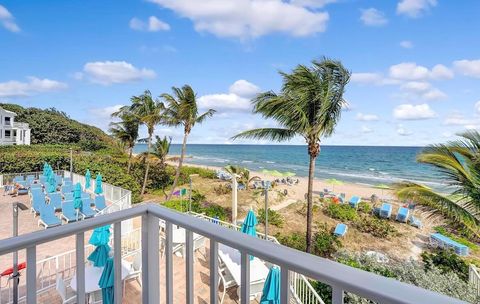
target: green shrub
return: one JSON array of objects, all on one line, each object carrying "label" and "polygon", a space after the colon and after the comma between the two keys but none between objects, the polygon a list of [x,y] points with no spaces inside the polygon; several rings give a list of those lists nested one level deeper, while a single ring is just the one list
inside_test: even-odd
[{"label": "green shrub", "polygon": [[217,217],[220,220],[224,221],[228,220],[228,214],[226,209],[218,205],[214,204],[207,204],[203,209],[203,213],[204,213],[208,216],[213,218]]},{"label": "green shrub", "polygon": [[356,219],[358,215],[356,210],[348,205],[349,204],[337,204],[333,203],[328,205],[325,211],[326,214],[332,218],[337,219],[341,221],[351,221]]},{"label": "green shrub", "polygon": [[293,233],[286,235],[285,235],[278,233],[275,236],[280,243],[288,247],[296,249],[300,251],[305,251],[306,249],[306,243],[305,234],[303,233],[297,232],[293,232]]},{"label": "green shrub", "polygon": [[[276,211],[269,208],[268,211],[268,220],[269,224],[282,228],[284,224],[284,218],[281,214]],[[258,210],[258,217],[259,223],[265,224],[265,210],[266,209],[262,208]]]},{"label": "green shrub", "polygon": [[322,223],[317,227],[317,231],[314,233],[313,240],[313,248],[312,253],[319,256],[324,257],[330,257],[342,247],[341,242],[338,237],[334,236],[332,232],[332,229],[328,228],[326,224]]},{"label": "green shrub", "polygon": [[468,282],[469,267],[466,262],[452,251],[450,250],[439,250],[432,252],[434,253],[423,252],[421,256],[425,265],[425,269],[426,271],[430,270],[434,265],[444,273],[451,272],[455,273],[457,276],[466,282]]},{"label": "green shrub", "polygon": [[366,202],[360,202],[358,205],[358,211],[363,213],[370,214],[372,211],[372,206]]},{"label": "green shrub", "polygon": [[219,195],[223,195],[231,193],[231,187],[225,184],[219,184],[219,185],[214,187],[214,190],[215,194]]},{"label": "green shrub", "polygon": [[395,227],[386,220],[375,217],[369,216],[363,216],[355,221],[355,227],[361,232],[368,233],[376,237],[383,238],[388,238],[397,235],[397,231]]}]

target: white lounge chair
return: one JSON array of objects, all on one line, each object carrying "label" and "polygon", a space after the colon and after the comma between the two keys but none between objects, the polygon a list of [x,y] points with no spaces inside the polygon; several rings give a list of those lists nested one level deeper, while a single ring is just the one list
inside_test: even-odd
[{"label": "white lounge chair", "polygon": [[60,277],[57,277],[56,285],[56,289],[59,295],[62,300],[62,304],[76,303],[76,294],[71,288],[67,288],[67,287],[63,279],[59,276]]}]

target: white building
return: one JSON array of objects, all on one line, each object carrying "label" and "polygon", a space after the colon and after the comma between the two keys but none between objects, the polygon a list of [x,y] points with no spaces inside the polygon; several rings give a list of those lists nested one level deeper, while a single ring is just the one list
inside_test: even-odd
[{"label": "white building", "polygon": [[4,109],[0,107],[0,145],[30,145],[30,140],[31,130],[27,123],[23,123],[15,122],[16,113]]}]

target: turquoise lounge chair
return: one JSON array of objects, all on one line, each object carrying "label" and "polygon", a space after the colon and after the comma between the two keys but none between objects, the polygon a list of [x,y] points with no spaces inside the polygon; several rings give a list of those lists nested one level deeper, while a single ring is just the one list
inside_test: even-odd
[{"label": "turquoise lounge chair", "polygon": [[439,246],[439,247],[447,249],[453,249],[457,255],[464,256],[468,256],[469,254],[469,248],[465,245],[459,243],[455,241],[450,238],[439,233],[434,233],[430,235],[430,243],[433,245]]},{"label": "turquoise lounge chair", "polygon": [[27,185],[29,186],[34,182],[35,178],[35,176],[31,175],[27,175],[26,178]]},{"label": "turquoise lounge chair", "polygon": [[38,226],[42,225],[46,228],[49,228],[61,225],[63,223],[62,222],[55,214],[54,206],[51,204],[44,204],[40,209],[40,218],[38,221]]},{"label": "turquoise lounge chair", "polygon": [[345,236],[346,232],[347,234],[348,226],[346,224],[340,223],[338,223],[334,231],[334,235],[341,237]]},{"label": "turquoise lounge chair", "polygon": [[41,175],[40,174],[39,179],[40,184],[45,185],[47,180],[47,177],[43,175]]},{"label": "turquoise lounge chair", "polygon": [[65,185],[61,186],[61,192],[64,194],[69,192],[73,192],[73,185],[69,184],[71,185]]},{"label": "turquoise lounge chair", "polygon": [[56,183],[58,186],[62,185],[63,181],[63,180],[62,176],[56,175],[55,176]]},{"label": "turquoise lounge chair", "polygon": [[383,203],[380,209],[379,215],[383,218],[389,218],[391,217],[392,209],[392,205],[388,203]]},{"label": "turquoise lounge chair", "polygon": [[411,216],[409,220],[410,225],[418,228],[422,228],[422,224],[421,220],[413,216]]},{"label": "turquoise lounge chair", "polygon": [[98,195],[94,197],[96,198],[95,199],[94,204],[95,204],[95,208],[98,212],[106,208],[106,203],[104,195]]},{"label": "turquoise lounge chair", "polygon": [[90,199],[91,197],[89,193],[85,192],[82,191],[81,196],[82,199],[86,198]]},{"label": "turquoise lounge chair", "polygon": [[17,183],[25,181],[24,176],[15,176],[13,180],[16,184]]},{"label": "turquoise lounge chair", "polygon": [[72,200],[73,202],[74,197],[73,192],[66,192],[68,193],[63,193],[64,199],[65,201],[69,201]]},{"label": "turquoise lounge chair", "polygon": [[409,209],[404,207],[400,207],[397,214],[396,219],[398,221],[406,223],[408,219],[409,215]]},{"label": "turquoise lounge chair", "polygon": [[[77,221],[77,210],[75,210],[73,200],[69,200],[62,203],[62,212],[61,217],[68,223],[72,222]],[[83,214],[79,212],[78,213],[78,220],[82,219],[83,221],[84,217]]]},{"label": "turquoise lounge chair", "polygon": [[358,196],[353,196],[349,201],[349,205],[354,208],[356,209],[357,208],[359,203],[361,202],[361,198]]},{"label": "turquoise lounge chair", "polygon": [[42,189],[42,186],[40,184],[36,183],[32,183],[30,186],[30,189]]},{"label": "turquoise lounge chair", "polygon": [[45,197],[44,193],[40,190],[41,191],[34,191],[30,193],[31,201],[31,208],[32,212],[36,213],[40,213],[42,206],[46,204],[45,201]]},{"label": "turquoise lounge chair", "polygon": [[90,218],[95,216],[96,214],[96,213],[91,207],[91,202],[90,198],[82,198],[82,207],[80,210],[80,211],[84,216],[84,218]]},{"label": "turquoise lounge chair", "polygon": [[53,192],[55,193],[48,193],[49,203],[52,204],[55,210],[55,211],[60,210],[61,210],[62,206],[62,200],[61,193],[57,192]]}]

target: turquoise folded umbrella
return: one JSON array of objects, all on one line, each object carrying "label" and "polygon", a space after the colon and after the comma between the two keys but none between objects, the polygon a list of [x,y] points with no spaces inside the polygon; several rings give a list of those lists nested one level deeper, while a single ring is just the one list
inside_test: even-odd
[{"label": "turquoise folded umbrella", "polygon": [[108,258],[109,260],[110,246],[107,244],[103,244],[105,245],[100,245],[96,247],[94,251],[89,255],[87,259],[93,263],[93,266],[98,267],[103,267],[106,265]]},{"label": "turquoise folded umbrella", "polygon": [[89,244],[96,246],[108,244],[110,239],[111,233],[110,228],[112,227],[109,225],[105,225],[107,226],[103,226],[95,228],[89,240]]},{"label": "turquoise folded umbrella", "polygon": [[101,267],[105,266],[106,262],[109,257],[110,249],[109,243],[110,237],[110,225],[105,225],[107,226],[98,227],[94,229],[89,241],[90,244],[97,246],[93,252],[89,256],[87,259],[92,262],[95,267]]},{"label": "turquoise folded umbrella", "polygon": [[280,271],[278,267],[272,266],[265,281],[260,302],[260,304],[280,304]]},{"label": "turquoise folded umbrella", "polygon": [[113,258],[108,258],[105,265],[101,276],[98,283],[99,286],[102,290],[102,295],[103,303],[106,304],[114,303],[114,267]]},{"label": "turquoise folded umbrella", "polygon": [[95,188],[95,194],[101,194],[103,192],[102,187],[102,176],[99,174],[98,173],[96,177]]},{"label": "turquoise folded umbrella", "polygon": [[[241,232],[255,237],[257,236],[256,231],[256,226],[258,223],[257,219],[252,209],[247,213],[247,215],[243,223],[241,228]],[[250,256],[250,260],[253,260],[254,256]]]},{"label": "turquoise folded umbrella", "polygon": [[73,194],[74,200],[74,208],[76,209],[77,213],[77,221],[78,219],[78,214],[83,205],[81,197],[82,190],[81,188],[81,184],[79,183],[78,182],[75,186]]},{"label": "turquoise folded umbrella", "polygon": [[47,190],[49,194],[50,193],[56,192],[56,187],[57,183],[54,175],[52,174],[51,174],[48,180],[49,185]]},{"label": "turquoise folded umbrella", "polygon": [[91,174],[89,169],[87,169],[85,176],[85,189],[89,189],[91,186]]}]

